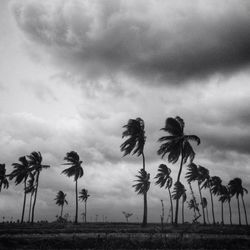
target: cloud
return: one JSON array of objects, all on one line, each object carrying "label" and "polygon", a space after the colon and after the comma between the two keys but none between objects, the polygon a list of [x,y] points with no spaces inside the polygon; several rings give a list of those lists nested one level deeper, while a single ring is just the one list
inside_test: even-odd
[{"label": "cloud", "polygon": [[250,4],[246,1],[220,1],[219,5],[216,1],[205,2],[201,1],[188,2],[184,1],[167,2],[159,0],[141,1],[110,0],[102,1],[47,1],[39,2],[30,0],[25,2],[16,1],[12,7],[15,18],[19,27],[29,39],[42,46],[51,55],[51,59],[61,67],[80,72],[92,78],[109,75],[126,74],[152,84],[159,82],[181,82],[193,79],[201,79],[216,74],[227,75],[247,67],[250,60],[250,33],[249,29],[250,21]]}]

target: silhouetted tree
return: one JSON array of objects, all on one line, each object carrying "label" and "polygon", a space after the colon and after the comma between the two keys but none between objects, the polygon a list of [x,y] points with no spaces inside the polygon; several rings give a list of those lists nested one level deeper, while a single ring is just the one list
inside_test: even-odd
[{"label": "silhouetted tree", "polygon": [[79,222],[78,221],[78,185],[77,187],[78,182],[78,178],[81,178],[83,175],[83,170],[82,165],[81,167],[82,162],[79,157],[79,155],[74,151],[70,151],[72,152],[67,152],[65,158],[64,156],[64,160],[68,163],[64,163],[63,165],[70,165],[70,167],[63,170],[62,173],[69,177],[74,176],[75,186],[76,204],[75,223]]},{"label": "silhouetted tree", "polygon": [[132,213],[128,213],[124,211],[122,212],[124,215],[127,223],[130,221],[128,220],[129,218],[130,217],[134,214]]},{"label": "silhouetted tree", "polygon": [[62,218],[63,214],[63,208],[65,203],[67,206],[68,202],[66,199],[66,194],[62,191],[61,190],[59,191],[58,192],[55,199],[53,200],[56,200],[56,204],[59,206],[61,206],[60,218]]},{"label": "silhouetted tree", "polygon": [[211,190],[214,195],[219,196],[221,193],[222,181],[220,177],[216,176],[212,176],[211,179],[210,184],[211,182]]},{"label": "silhouetted tree", "polygon": [[[145,132],[144,128],[145,128],[144,122],[142,118],[138,118],[134,119],[130,119],[127,124],[122,127],[126,129],[125,130],[122,134],[122,138],[127,138],[125,142],[121,144],[120,148],[123,153],[124,151],[124,156],[125,156],[132,153],[133,155],[137,153],[137,156],[142,156],[143,166],[143,170],[146,171],[145,168],[145,164],[144,147],[146,139]],[[143,195],[144,199],[144,203],[143,220],[142,225],[145,226],[147,225],[147,192],[144,192]]]},{"label": "silhouetted tree", "polygon": [[86,189],[82,189],[80,192],[79,199],[83,201],[84,201],[85,205],[85,209],[84,216],[85,220],[84,220],[86,224],[87,220],[87,202],[88,198],[90,195],[88,194],[88,190]]},{"label": "silhouetted tree", "polygon": [[207,200],[205,197],[202,197],[202,204],[201,204],[204,208],[205,210],[206,208],[207,221],[210,225],[208,212],[207,205],[208,205]]},{"label": "silhouetted tree", "polygon": [[166,189],[167,187],[169,194],[170,201],[171,207],[171,222],[173,225],[173,205],[171,192],[170,190],[172,186],[173,181],[171,175],[170,177],[171,171],[170,167],[169,169],[165,164],[160,164],[158,170],[158,172],[155,178],[156,180],[157,178],[156,184],[160,186],[161,188],[165,186]]},{"label": "silhouetted tree", "polygon": [[[157,153],[163,157],[168,153],[168,162],[175,163],[181,158],[179,171],[177,177],[177,181],[179,183],[182,170],[183,164],[185,164],[189,158],[191,163],[194,159],[195,153],[189,141],[196,141],[199,146],[200,142],[200,138],[195,135],[184,135],[184,127],[185,125],[183,119],[178,116],[175,118],[167,118],[165,123],[165,127],[161,129],[169,134],[168,136],[163,136],[158,140],[162,143]],[[179,223],[178,222],[178,217],[179,199],[176,199],[175,224]]]},{"label": "silhouetted tree", "polygon": [[231,198],[230,192],[227,186],[222,185],[221,187],[219,200],[221,203],[221,210],[222,224],[224,224],[223,205],[226,202],[228,202],[229,206],[230,222],[231,226],[232,225],[232,221],[231,208],[230,204]]},{"label": "silhouetted tree", "polygon": [[26,189],[27,179],[29,175],[30,172],[29,163],[26,158],[27,157],[23,156],[19,158],[19,162],[21,163],[14,163],[11,165],[15,168],[14,169],[10,174],[10,180],[14,178],[15,178],[15,184],[17,185],[23,182],[24,184],[24,196],[22,214],[21,219],[21,223],[23,223],[25,210],[26,200]]},{"label": "silhouetted tree", "polygon": [[[188,203],[188,208],[192,210],[193,210],[194,214],[194,218],[193,222],[194,224],[201,215],[200,214],[198,205],[195,199],[193,197]],[[197,211],[198,215],[197,217],[196,213]]]},{"label": "silhouetted tree", "polygon": [[182,223],[183,225],[185,221],[184,218],[184,205],[186,201],[187,198],[186,191],[185,191],[182,196]]},{"label": "silhouetted tree", "polygon": [[35,190],[33,203],[32,210],[31,223],[35,222],[34,221],[34,214],[36,202],[38,189],[39,183],[39,178],[40,174],[43,169],[46,169],[50,167],[49,165],[43,165],[42,162],[43,159],[41,153],[39,152],[33,152],[27,156],[30,167],[30,171],[34,172],[35,178]]},{"label": "silhouetted tree", "polygon": [[3,186],[4,189],[8,189],[9,185],[8,177],[6,173],[6,169],[5,164],[0,164],[0,192],[1,192]]},{"label": "silhouetted tree", "polygon": [[239,204],[239,195],[241,195],[243,207],[244,209],[246,225],[248,225],[248,221],[247,216],[245,204],[243,196],[244,196],[244,193],[248,193],[247,189],[242,186],[242,180],[239,178],[235,178],[228,183],[230,184],[228,184],[231,191],[232,196],[236,195],[237,203],[238,207],[239,221],[239,225],[241,225],[240,205]]},{"label": "silhouetted tree", "polygon": [[31,216],[32,204],[32,199],[35,192],[35,183],[34,185],[35,178],[33,173],[31,172],[30,171],[29,176],[27,183],[26,190],[25,189],[26,194],[30,193],[29,211],[28,218],[28,222],[32,221],[31,220]]}]

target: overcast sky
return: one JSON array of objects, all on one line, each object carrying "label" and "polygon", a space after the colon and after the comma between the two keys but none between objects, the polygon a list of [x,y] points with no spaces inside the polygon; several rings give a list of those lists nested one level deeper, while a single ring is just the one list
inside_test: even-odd
[{"label": "overcast sky", "polygon": [[[175,180],[180,163],[172,165],[160,159],[156,152],[159,147],[158,138],[163,135],[161,130],[167,117],[181,116],[184,120],[186,133],[195,134],[201,138],[201,146],[192,145],[196,153],[195,163],[208,168],[211,175],[219,175],[225,184],[234,177],[242,178],[244,186],[250,190],[250,31],[250,2],[243,0],[200,1],[130,0],[56,0],[52,1],[24,0],[12,1],[2,0],[0,4],[0,137],[0,163],[6,163],[8,174],[12,169],[11,164],[18,161],[19,157],[38,150],[42,153],[44,164],[50,164],[51,168],[42,172],[36,208],[36,218],[54,220],[59,211],[53,200],[60,189],[66,192],[69,204],[65,209],[74,219],[74,181],[59,173],[65,168],[61,165],[66,152],[73,150],[77,151],[82,159],[85,173],[79,184],[79,188],[89,189],[89,220],[98,214],[101,221],[103,214],[110,221],[124,221],[122,211],[134,213],[132,220],[141,222],[143,207],[142,197],[137,196],[132,187],[135,176],[142,165],[141,157],[129,156],[123,158],[120,150],[122,127],[131,118],[141,117],[144,121],[147,139],[145,147],[146,169],[151,173],[151,188],[148,194],[148,211],[149,221],[160,221],[161,206],[160,199],[164,199],[167,215],[170,206],[167,191],[156,187],[153,179],[161,162],[170,166]],[[0,216],[20,218],[23,195],[23,185],[16,186],[11,182],[10,188],[0,193]],[[233,198],[233,221],[238,222],[236,202]],[[220,221],[220,205],[216,206],[216,219]],[[250,197],[246,195],[246,204],[250,212]],[[192,217],[192,212],[186,209],[186,215],[189,221]],[[184,166],[182,181],[186,184],[184,177],[186,170]],[[208,192],[204,192],[204,196],[209,200]],[[228,214],[228,208],[226,204],[224,213]],[[189,200],[191,191],[187,187]],[[84,205],[80,203],[81,213]],[[195,182],[193,188],[197,191]]]}]

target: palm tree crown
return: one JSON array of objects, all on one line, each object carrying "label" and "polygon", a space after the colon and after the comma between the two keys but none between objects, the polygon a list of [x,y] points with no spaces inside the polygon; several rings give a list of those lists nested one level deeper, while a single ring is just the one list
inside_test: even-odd
[{"label": "palm tree crown", "polygon": [[148,191],[150,187],[150,183],[149,178],[150,180],[150,174],[148,173],[143,169],[142,168],[139,172],[139,175],[136,175],[137,179],[137,180],[134,181],[138,182],[132,186],[134,187],[136,192],[139,194],[144,194],[148,192],[146,191]]},{"label": "palm tree crown", "polygon": [[234,178],[234,179],[230,181],[228,185],[229,185],[232,196],[236,195],[237,199],[239,195],[244,195],[244,193],[248,193],[248,190],[242,186],[242,180],[239,178]]},{"label": "palm tree crown", "polygon": [[90,195],[88,194],[88,190],[86,189],[82,189],[79,194],[81,195],[79,195],[79,199],[81,199],[81,200],[86,202],[88,198]]},{"label": "palm tree crown", "polygon": [[160,186],[161,188],[165,186],[165,188],[171,188],[172,184],[172,180],[173,182],[171,175],[170,177],[171,171],[170,167],[169,169],[165,164],[160,164],[159,169],[158,167],[158,172],[155,178],[156,180],[157,178],[156,184]]},{"label": "palm tree crown", "polygon": [[8,189],[9,185],[9,181],[8,181],[6,173],[6,169],[5,164],[0,164],[0,193],[2,188],[2,187],[6,189]]},{"label": "palm tree crown", "polygon": [[56,200],[56,204],[59,206],[64,206],[64,204],[68,204],[68,201],[66,199],[66,194],[62,191],[61,190],[59,191],[58,192],[55,199],[53,200]]}]

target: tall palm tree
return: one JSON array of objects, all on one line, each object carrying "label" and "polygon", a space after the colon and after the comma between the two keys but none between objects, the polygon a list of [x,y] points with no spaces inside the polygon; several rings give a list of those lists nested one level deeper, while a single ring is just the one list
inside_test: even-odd
[{"label": "tall palm tree", "polygon": [[30,155],[26,156],[28,157],[28,161],[30,166],[30,171],[34,172],[35,178],[35,190],[33,203],[32,208],[31,224],[32,223],[34,222],[34,215],[36,202],[38,190],[39,182],[39,178],[40,174],[43,169],[46,169],[50,167],[49,165],[43,165],[42,162],[43,159],[41,154],[40,152],[36,152],[35,151],[30,154]]},{"label": "tall palm tree", "polygon": [[221,203],[221,210],[222,224],[224,224],[223,208],[223,204],[226,202],[228,202],[229,206],[230,222],[231,226],[232,224],[232,218],[230,202],[231,201],[231,197],[229,189],[227,186],[222,185],[221,187],[219,200]]},{"label": "tall palm tree", "polygon": [[63,165],[70,165],[70,167],[63,170],[62,173],[69,177],[74,177],[75,185],[76,204],[75,222],[77,225],[78,221],[78,179],[82,177],[84,173],[83,170],[82,165],[81,167],[82,162],[80,159],[79,155],[74,151],[70,151],[72,152],[67,152],[65,158],[64,156],[64,160],[68,163],[64,163]]},{"label": "tall palm tree", "polygon": [[8,176],[6,173],[6,169],[5,164],[0,164],[0,193],[2,189],[3,186],[4,189],[8,189],[9,185]]},{"label": "tall palm tree", "polygon": [[84,212],[85,224],[87,221],[87,202],[88,198],[90,195],[89,196],[88,191],[87,189],[83,189],[80,191],[79,200],[80,198],[83,202],[84,200],[85,206],[85,214]]},{"label": "tall palm tree", "polygon": [[[180,166],[177,178],[177,182],[179,183],[182,170],[183,164],[185,164],[189,158],[191,163],[194,159],[195,153],[189,141],[195,141],[199,146],[200,142],[200,138],[195,135],[184,135],[184,127],[185,125],[183,119],[178,116],[175,118],[167,118],[165,123],[165,127],[161,129],[169,134],[168,136],[163,136],[158,140],[162,143],[157,153],[163,157],[168,153],[168,162],[175,163],[181,158],[180,162]],[[179,199],[176,199],[175,223],[176,225],[178,222],[178,217]]]},{"label": "tall palm tree", "polygon": [[29,178],[27,182],[26,191],[25,189],[26,194],[30,193],[29,211],[28,218],[28,222],[31,222],[31,217],[32,203],[32,199],[35,192],[35,188],[36,189],[34,184],[35,178],[34,174],[31,171],[29,174]]},{"label": "tall palm tree", "polygon": [[68,202],[66,199],[66,194],[62,191],[61,190],[59,191],[58,192],[55,199],[53,200],[56,200],[56,204],[59,206],[61,206],[60,218],[62,218],[63,212],[63,208],[66,203],[67,206]]},{"label": "tall palm tree", "polygon": [[232,196],[236,195],[237,203],[238,207],[239,219],[239,225],[241,225],[240,205],[239,204],[239,195],[241,195],[243,207],[245,215],[246,226],[247,224],[248,226],[248,221],[247,216],[245,204],[243,196],[244,196],[244,193],[248,193],[247,189],[242,186],[242,180],[239,178],[235,178],[228,183]]},{"label": "tall palm tree", "polygon": [[201,189],[206,188],[210,189],[209,190],[211,203],[212,212],[213,224],[215,224],[214,206],[213,197],[212,191],[211,188],[211,178],[209,174],[209,170],[207,168],[206,170],[206,176],[205,174],[204,179],[205,179],[201,187]]},{"label": "tall palm tree", "polygon": [[[136,192],[140,195],[144,195],[145,198],[145,193],[147,193],[150,187],[150,174],[145,171],[144,169],[140,169],[139,174],[140,175],[136,175],[137,179],[137,180],[134,181],[138,182],[132,186],[135,188],[135,192]],[[142,226],[143,226],[147,225],[143,223]],[[146,202],[147,204],[147,199]]]},{"label": "tall palm tree", "polygon": [[208,212],[207,204],[208,206],[207,199],[204,197],[202,197],[202,204],[201,204],[204,208],[205,210],[206,208],[207,221],[210,225]]},{"label": "tall palm tree", "polygon": [[188,169],[186,174],[186,178],[188,182],[191,186],[191,182],[197,181],[198,185],[199,194],[200,196],[200,200],[202,207],[203,223],[206,224],[205,213],[204,208],[202,204],[202,200],[201,185],[204,180],[202,173],[202,171],[204,171],[201,166],[197,166],[196,164],[192,163],[191,162],[188,166]]},{"label": "tall palm tree", "polygon": [[[143,119],[139,118],[135,118],[137,119],[130,119],[127,124],[122,127],[126,129],[122,132],[122,138],[127,138],[124,143],[121,144],[120,148],[123,153],[124,151],[124,156],[125,156],[132,153],[133,155],[137,153],[137,156],[142,156],[143,168],[142,168],[145,172],[145,161],[144,148],[146,139],[145,132],[145,127]],[[142,225],[145,226],[147,225],[147,192],[144,192],[143,194],[144,200],[143,198],[144,203],[143,220]]]},{"label": "tall palm tree", "polygon": [[22,214],[21,219],[21,223],[23,223],[25,210],[26,200],[26,186],[28,177],[30,172],[29,163],[26,158],[27,157],[23,156],[19,158],[19,162],[21,163],[14,163],[11,165],[15,168],[14,169],[10,174],[10,180],[14,178],[15,178],[15,184],[17,185],[23,182],[24,184],[24,196]]},{"label": "tall palm tree", "polygon": [[172,186],[173,181],[171,175],[170,177],[171,171],[170,167],[169,169],[165,164],[160,164],[158,169],[158,173],[155,178],[156,180],[157,178],[156,184],[160,186],[161,188],[165,186],[166,189],[167,187],[169,194],[170,201],[171,207],[171,222],[173,225],[173,205],[171,192],[170,190]]}]

